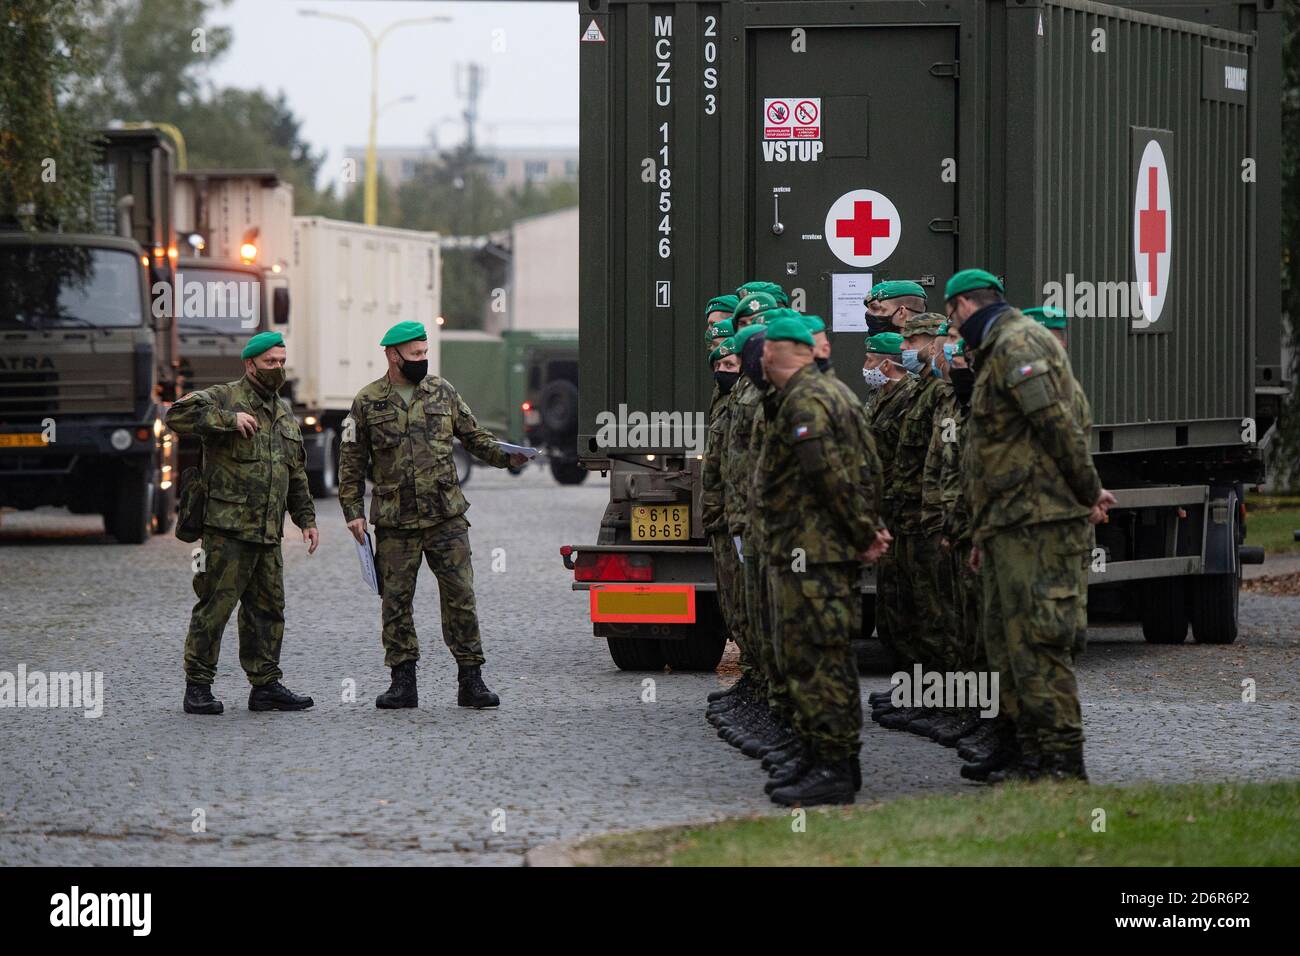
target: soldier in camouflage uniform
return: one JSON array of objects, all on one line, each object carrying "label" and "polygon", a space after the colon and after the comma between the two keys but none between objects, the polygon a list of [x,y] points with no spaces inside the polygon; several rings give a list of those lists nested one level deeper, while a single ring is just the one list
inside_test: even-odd
[{"label": "soldier in camouflage uniform", "polygon": [[387,353],[388,374],[364,387],[355,397],[345,428],[340,465],[339,497],[348,527],[359,543],[365,542],[364,494],[367,476],[374,481],[369,519],[376,528],[375,564],[382,590],[382,641],[393,684],[375,702],[380,709],[415,707],[418,703],[415,671],[419,648],[411,607],[422,557],[438,579],[443,637],[458,665],[458,705],[478,709],[498,706],[500,700],[482,681],[483,656],[476,612],[466,502],[459,485],[452,453],[453,435],[476,458],[494,467],[517,467],[527,460],[523,454],[507,454],[475,419],[450,382],[428,373],[426,332],[419,322],[400,322],[380,340]]},{"label": "soldier in camouflage uniform", "polygon": [[[888,492],[892,486],[895,457],[902,421],[917,386],[917,379],[905,371],[900,364],[903,338],[897,332],[884,332],[868,337],[864,365],[864,379],[870,392],[880,392],[880,397],[871,404],[868,415],[869,426],[875,445],[881,456],[884,494],[880,512],[884,523],[892,528],[893,504]],[[911,623],[898,615],[900,585],[892,548],[877,564],[876,623],[880,639],[893,656],[897,667],[906,669],[919,659],[912,637]],[[883,720],[883,715],[877,713],[872,715]]]},{"label": "soldier in camouflage uniform", "polygon": [[[734,348],[734,339],[729,337],[720,341],[709,356],[715,382],[710,406],[708,430],[701,471],[701,521],[713,553],[718,601],[724,624],[740,651],[741,679],[726,689],[710,693],[708,700],[712,703],[747,690],[755,681],[755,659],[744,626],[743,608],[737,608],[739,561],[727,524],[722,468],[730,411],[729,398],[740,376],[740,362]],[[710,327],[710,336],[720,324],[730,328],[730,319]]]},{"label": "soldier in camouflage uniform", "polygon": [[203,444],[202,473],[207,491],[202,538],[202,565],[192,581],[197,598],[185,644],[186,689],[183,706],[186,713],[221,714],[224,707],[211,693],[224,627],[238,602],[239,660],[252,686],[249,710],[304,710],[314,705],[311,698],[293,693],[281,683],[280,656],[284,622],[284,598],[281,541],[286,508],[312,554],[320,541],[308,485],[302,436],[295,418],[277,394],[284,382],[286,352],[281,334],[268,332],[253,336],[242,351],[246,374],[240,380],[186,395],[171,407],[165,421],[176,433],[197,435]]},{"label": "soldier in camouflage uniform", "polygon": [[861,781],[857,758],[861,717],[858,676],[850,641],[860,628],[861,604],[857,590],[861,561],[873,561],[888,548],[890,539],[878,518],[879,461],[860,406],[815,367],[812,338],[800,317],[774,318],[767,327],[762,366],[774,392],[764,401],[768,422],[757,504],[766,534],[767,578],[773,617],[773,639],[780,669],[793,704],[795,731],[804,745],[804,754],[773,772],[772,800],[785,806],[852,802]]},{"label": "soldier in camouflage uniform", "polygon": [[966,270],[951,277],[945,291],[948,312],[968,346],[978,351],[978,369],[972,407],[968,469],[965,484],[973,530],[972,566],[982,570],[984,637],[991,665],[1000,675],[1000,707],[1015,723],[1017,737],[977,767],[963,766],[963,776],[995,782],[1008,779],[1085,779],[1081,712],[1072,664],[1077,628],[1086,610],[1089,524],[1102,521],[1115,498],[1101,486],[1076,409],[1075,391],[1079,389],[1064,352],[1050,333],[1003,301],[1001,281],[983,270]]}]

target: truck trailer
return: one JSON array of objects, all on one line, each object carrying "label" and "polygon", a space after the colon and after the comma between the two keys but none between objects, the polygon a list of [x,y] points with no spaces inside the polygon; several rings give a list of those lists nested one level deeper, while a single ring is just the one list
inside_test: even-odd
[{"label": "truck trailer", "polygon": [[[710,550],[700,525],[700,458],[686,441],[610,442],[599,424],[613,414],[701,414],[712,385],[702,352],[703,303],[751,278],[781,282],[798,310],[826,318],[838,375],[859,390],[864,347],[863,293],[877,280],[914,278],[927,288],[930,310],[942,311],[943,284],[957,269],[981,265],[1003,278],[1010,303],[1028,308],[1056,297],[1071,314],[1069,358],[1092,404],[1094,463],[1120,502],[1097,532],[1089,599],[1093,619],[1140,621],[1149,642],[1235,641],[1241,564],[1264,556],[1247,545],[1243,486],[1263,480],[1263,458],[1285,395],[1280,304],[1280,153],[1281,17],[1275,0],[1098,4],[1089,0],[790,2],[585,0],[581,7],[580,457],[584,466],[610,475],[610,499],[592,543],[564,545],[561,555],[588,599],[593,628],[621,668],[715,667],[723,648]],[[862,588],[869,608],[874,590],[868,574]]]}]

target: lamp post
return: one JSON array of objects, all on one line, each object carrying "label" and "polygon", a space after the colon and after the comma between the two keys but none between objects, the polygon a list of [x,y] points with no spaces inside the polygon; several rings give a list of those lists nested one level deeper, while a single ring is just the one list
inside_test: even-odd
[{"label": "lamp post", "polygon": [[298,10],[302,16],[323,18],[351,24],[362,31],[370,45],[371,67],[370,108],[364,191],[364,220],[367,225],[375,225],[377,221],[377,122],[380,111],[378,104],[378,56],[381,43],[393,31],[402,27],[422,24],[451,22],[451,17],[433,16],[398,20],[388,25],[376,35],[369,28],[365,23],[353,17],[309,9]]}]

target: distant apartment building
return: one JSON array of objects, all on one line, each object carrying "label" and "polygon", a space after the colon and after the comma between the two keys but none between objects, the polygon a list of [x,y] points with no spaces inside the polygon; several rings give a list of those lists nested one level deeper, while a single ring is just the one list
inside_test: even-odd
[{"label": "distant apartment building", "polygon": [[[530,183],[538,185],[561,181],[576,181],[578,170],[578,148],[522,147],[485,147],[481,150],[487,158],[487,176],[497,190],[503,193]],[[413,179],[419,166],[437,160],[440,151],[430,146],[384,147],[377,149],[377,161],[381,178],[390,185],[398,186]],[[345,156],[356,162],[358,182],[351,187],[356,189],[364,179],[365,147],[348,147]]]}]

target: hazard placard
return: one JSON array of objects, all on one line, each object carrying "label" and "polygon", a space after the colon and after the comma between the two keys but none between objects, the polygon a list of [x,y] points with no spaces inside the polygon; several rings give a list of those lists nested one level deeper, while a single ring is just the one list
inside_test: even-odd
[{"label": "hazard placard", "polygon": [[605,38],[596,21],[592,19],[581,37],[581,42],[605,42]]},{"label": "hazard placard", "polygon": [[811,140],[820,139],[821,125],[821,102],[819,97],[783,97],[764,99],[764,140]]},{"label": "hazard placard", "polygon": [[901,220],[897,209],[892,201],[878,191],[862,188],[845,193],[832,204],[826,216],[824,236],[833,253],[843,262],[856,268],[868,268],[884,261],[894,252],[901,236]]}]

